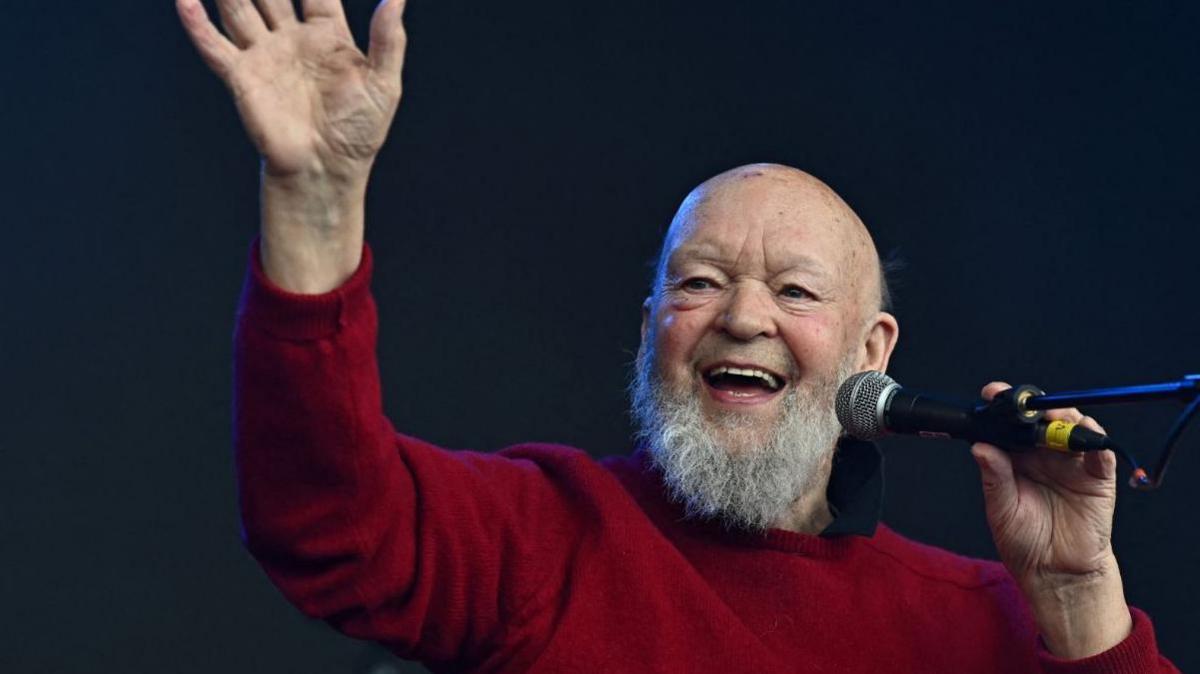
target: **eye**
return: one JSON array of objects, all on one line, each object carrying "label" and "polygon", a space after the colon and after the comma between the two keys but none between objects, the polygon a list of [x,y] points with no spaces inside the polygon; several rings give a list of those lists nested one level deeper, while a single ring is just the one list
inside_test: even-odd
[{"label": "eye", "polygon": [[781,295],[788,299],[793,299],[798,300],[811,298],[813,295],[803,288],[795,285],[786,285],[780,292]]},{"label": "eye", "polygon": [[693,277],[685,280],[680,284],[680,287],[686,290],[700,291],[715,288],[716,284],[709,279],[700,277]]}]

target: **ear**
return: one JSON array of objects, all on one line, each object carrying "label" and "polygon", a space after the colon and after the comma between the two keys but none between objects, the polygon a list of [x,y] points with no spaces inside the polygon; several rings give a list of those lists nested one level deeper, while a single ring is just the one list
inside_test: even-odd
[{"label": "ear", "polygon": [[898,322],[892,314],[885,312],[879,312],[871,321],[863,337],[857,371],[874,370],[881,372],[886,372],[890,357],[897,343],[899,333]]}]

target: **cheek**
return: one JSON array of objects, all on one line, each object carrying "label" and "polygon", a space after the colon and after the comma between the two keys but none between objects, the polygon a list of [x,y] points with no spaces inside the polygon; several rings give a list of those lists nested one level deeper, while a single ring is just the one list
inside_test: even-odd
[{"label": "cheek", "polygon": [[843,322],[836,317],[828,315],[811,315],[788,327],[785,337],[788,347],[801,369],[806,371],[819,370],[836,366],[841,360],[847,343]]},{"label": "cheek", "polygon": [[704,332],[706,324],[696,312],[677,312],[668,308],[662,312],[657,324],[655,346],[658,352],[661,366],[671,368],[685,367]]}]

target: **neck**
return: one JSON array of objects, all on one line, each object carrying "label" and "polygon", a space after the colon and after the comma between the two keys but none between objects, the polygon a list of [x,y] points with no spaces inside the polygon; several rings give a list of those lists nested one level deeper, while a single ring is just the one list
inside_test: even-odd
[{"label": "neck", "polygon": [[826,495],[831,472],[833,452],[821,466],[818,478],[814,482],[812,487],[794,501],[787,513],[772,523],[770,527],[798,533],[816,535],[822,532],[833,520]]}]

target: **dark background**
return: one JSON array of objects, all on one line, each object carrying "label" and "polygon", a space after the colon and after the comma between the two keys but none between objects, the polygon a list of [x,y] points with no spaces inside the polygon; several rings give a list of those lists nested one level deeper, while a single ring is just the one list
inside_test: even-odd
[{"label": "dark background", "polygon": [[[687,189],[716,172],[750,161],[779,161],[825,178],[862,215],[884,249],[898,249],[907,263],[896,287],[902,332],[892,374],[910,386],[969,396],[993,377],[1061,389],[1165,380],[1200,370],[1195,274],[1198,243],[1197,8],[1190,3],[907,3],[902,7],[826,2],[506,2],[411,0],[405,99],[372,181],[367,236],[376,254],[385,407],[399,428],[449,446],[493,449],[520,440],[557,440],[603,455],[627,451],[629,434],[623,386],[638,338],[639,307],[662,230]],[[2,469],[0,670],[7,672],[421,672],[307,619],[285,603],[240,546],[230,448],[230,368],[233,313],[257,216],[257,160],[225,91],[188,44],[169,0],[135,3],[13,3],[1,24],[0,117],[4,127],[4,284]],[[1150,496],[1122,489],[1114,537],[1129,601],[1152,614],[1162,650],[1184,670],[1200,668],[1200,648],[1191,632],[1200,621],[1200,514],[1191,482],[1200,476],[1200,431],[1189,433],[1163,490]],[[962,444],[889,440],[886,520],[904,534],[969,555],[992,556],[974,463]],[[1165,405],[1091,411],[1147,461],[1178,408]],[[364,40],[373,3],[352,1],[347,6],[354,31]]]}]

